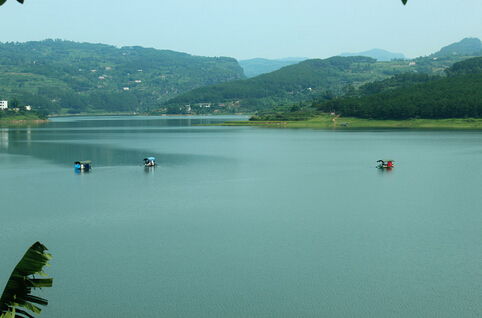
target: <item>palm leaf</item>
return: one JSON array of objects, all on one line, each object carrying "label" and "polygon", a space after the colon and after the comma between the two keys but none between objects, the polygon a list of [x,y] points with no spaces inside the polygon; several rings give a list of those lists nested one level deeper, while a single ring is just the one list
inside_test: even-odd
[{"label": "palm leaf", "polygon": [[[32,318],[34,316],[27,311],[40,315],[41,309],[36,305],[42,305],[44,306],[48,304],[47,300],[30,294],[33,289],[52,286],[53,282],[53,278],[37,278],[33,275],[48,276],[43,271],[44,266],[48,265],[48,261],[53,257],[45,251],[48,249],[38,241],[28,249],[23,257],[13,271],[8,281],[5,289],[0,299],[0,318],[23,318],[27,317]],[[29,311],[17,308],[22,307]]]},{"label": "palm leaf", "polygon": [[407,2],[407,0],[402,0],[402,2],[405,6]]}]

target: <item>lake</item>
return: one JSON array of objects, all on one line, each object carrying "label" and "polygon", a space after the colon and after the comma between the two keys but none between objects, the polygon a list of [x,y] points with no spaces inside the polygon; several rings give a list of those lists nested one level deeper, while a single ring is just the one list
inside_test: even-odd
[{"label": "lake", "polygon": [[[225,121],[227,117],[79,117],[54,119],[48,124],[30,127],[0,128],[0,177],[1,227],[0,290],[27,247],[38,240],[47,246],[54,257],[47,271],[54,279],[54,287],[41,292],[50,302],[40,317],[52,318],[115,317],[240,317],[482,317],[482,131],[356,130],[302,130],[209,126],[198,125]],[[90,173],[74,173],[73,161],[91,159],[94,167]],[[393,158],[397,165],[391,172],[375,169],[376,159]],[[142,158],[155,155],[159,165],[153,169],[144,169]]]}]

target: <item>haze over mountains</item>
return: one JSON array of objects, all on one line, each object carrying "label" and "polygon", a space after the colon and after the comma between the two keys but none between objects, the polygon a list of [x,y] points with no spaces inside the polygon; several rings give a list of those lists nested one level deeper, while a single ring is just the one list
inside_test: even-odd
[{"label": "haze over mountains", "polygon": [[296,64],[300,62],[308,59],[309,58],[297,57],[289,57],[291,58],[274,59],[270,59],[258,58],[243,60],[239,60],[239,63],[243,69],[245,74],[248,78],[275,71],[285,66]]},{"label": "haze over mountains", "polygon": [[379,61],[389,61],[397,59],[405,59],[405,58],[404,54],[400,53],[396,53],[390,52],[386,50],[380,49],[374,49],[370,50],[356,53],[343,53],[339,55],[342,56],[364,56],[373,58]]},{"label": "haze over mountains", "polygon": [[482,43],[480,39],[476,38],[466,38],[462,40],[444,47],[439,51],[431,55],[433,57],[461,56],[477,56],[482,55]]}]

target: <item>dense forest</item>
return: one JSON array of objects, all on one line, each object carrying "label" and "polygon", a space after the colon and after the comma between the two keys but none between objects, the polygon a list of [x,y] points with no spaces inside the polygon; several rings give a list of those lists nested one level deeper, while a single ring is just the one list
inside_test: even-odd
[{"label": "dense forest", "polygon": [[409,75],[397,76],[391,79],[362,86],[357,92],[351,95],[329,101],[319,101],[314,103],[313,107],[320,111],[327,112],[335,112],[345,116],[379,119],[442,118],[482,117],[482,67],[482,58],[478,57],[457,63],[447,70],[447,77],[432,77],[425,75]]},{"label": "dense forest", "polygon": [[23,105],[32,105],[35,109],[50,113],[59,113],[144,111],[161,107],[162,102],[197,87],[245,78],[242,69],[235,59],[224,57],[213,58],[196,56],[172,51],[137,47],[117,47],[100,44],[79,43],[59,40],[47,40],[38,42],[14,43],[0,43],[0,99],[7,100],[17,99]]},{"label": "dense forest", "polygon": [[[350,96],[361,86],[368,83],[389,78],[398,74],[426,74],[425,76],[446,76],[445,70],[455,63],[481,54],[478,44],[481,40],[475,39],[465,39],[441,49],[440,51],[432,55],[411,60],[396,60],[379,62],[372,58],[366,57],[334,57],[326,59],[316,59],[306,60],[294,65],[287,66],[276,71],[251,78],[198,88],[169,100],[166,104],[172,109],[181,112],[186,111],[186,107],[190,108],[205,104],[210,105],[210,111],[217,110],[227,112],[239,111],[250,112],[255,111],[263,113],[274,108],[283,109],[291,108],[292,103],[304,103],[315,100],[322,101],[345,95]],[[412,78],[418,80],[422,80],[423,76]],[[411,80],[406,77],[408,85]],[[365,89],[374,89],[373,86]]]}]

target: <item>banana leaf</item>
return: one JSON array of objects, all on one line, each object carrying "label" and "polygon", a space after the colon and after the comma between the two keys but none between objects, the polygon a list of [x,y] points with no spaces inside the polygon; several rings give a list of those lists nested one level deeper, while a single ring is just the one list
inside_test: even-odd
[{"label": "banana leaf", "polygon": [[[39,242],[35,242],[26,252],[11,274],[4,291],[0,299],[0,318],[34,318],[33,314],[41,314],[41,309],[37,305],[45,306],[49,302],[45,299],[32,295],[32,289],[47,287],[51,287],[53,283],[53,278],[37,278],[35,275],[46,277],[48,275],[43,272],[43,268],[48,265],[49,260],[53,257],[47,252],[47,248]],[[25,310],[19,308],[24,308]]]}]

